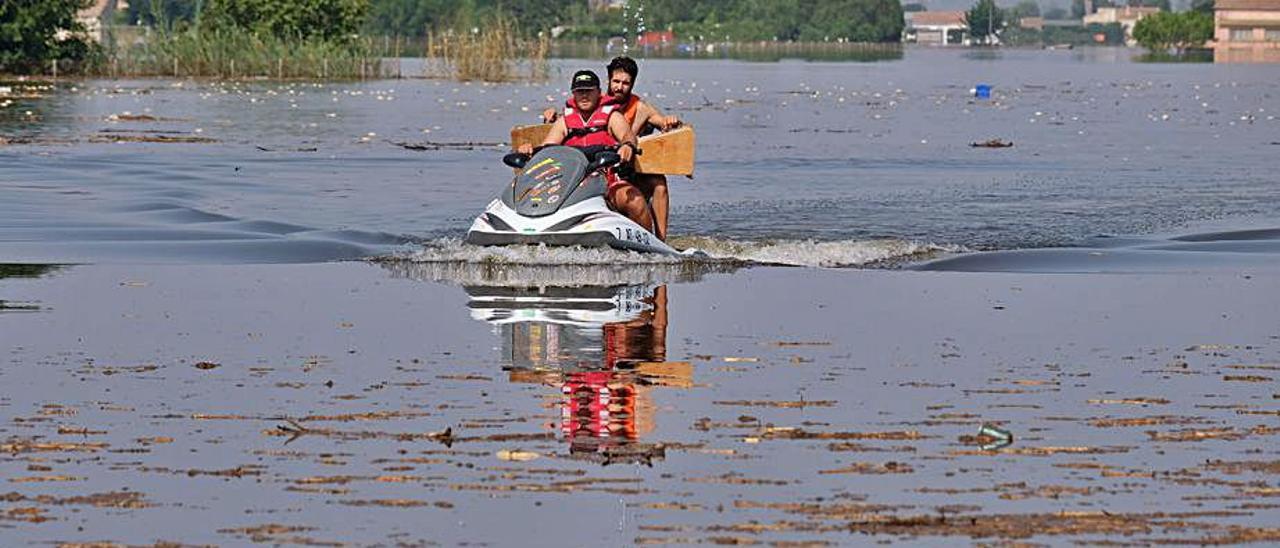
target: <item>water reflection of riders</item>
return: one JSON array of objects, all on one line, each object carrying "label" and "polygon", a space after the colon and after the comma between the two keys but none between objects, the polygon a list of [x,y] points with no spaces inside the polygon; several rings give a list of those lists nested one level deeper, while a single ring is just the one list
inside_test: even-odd
[{"label": "water reflection of riders", "polygon": [[649,303],[652,308],[642,311],[636,319],[625,322],[606,323],[603,328],[605,351],[605,367],[611,369],[626,369],[638,362],[660,362],[666,360],[666,331],[667,325],[666,286],[658,286],[654,291]]},{"label": "water reflection of riders", "polygon": [[633,442],[652,428],[653,406],[648,400],[648,389],[637,374],[637,369],[648,363],[665,362],[667,317],[666,286],[656,287],[649,301],[650,307],[630,321],[606,323],[602,327],[604,358],[601,369],[567,372],[561,387],[564,397],[561,427],[562,433],[570,443],[570,453],[597,453],[623,443]]},{"label": "water reflection of riders", "polygon": [[[564,145],[582,147],[598,145],[617,146],[622,164],[628,164],[632,159],[637,148],[635,136],[618,106],[603,98],[598,77],[592,70],[577,71],[571,81],[572,97],[566,105],[565,114],[553,123],[542,145]],[[637,187],[620,177],[617,170],[610,169],[606,172],[607,178],[606,199],[611,206],[650,232],[654,231],[653,218],[644,195]],[[532,154],[533,146],[526,143],[519,146],[517,151],[524,154]]]}]

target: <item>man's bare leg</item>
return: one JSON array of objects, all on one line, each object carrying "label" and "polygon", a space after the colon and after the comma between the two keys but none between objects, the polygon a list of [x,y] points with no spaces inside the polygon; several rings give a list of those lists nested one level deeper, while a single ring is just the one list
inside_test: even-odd
[{"label": "man's bare leg", "polygon": [[636,174],[636,185],[649,200],[656,223],[654,235],[662,241],[666,241],[667,235],[669,204],[669,197],[666,177],[662,175]]},{"label": "man's bare leg", "polygon": [[615,186],[608,191],[608,201],[614,208],[647,230],[653,231],[653,219],[643,193],[633,185],[624,183]]}]

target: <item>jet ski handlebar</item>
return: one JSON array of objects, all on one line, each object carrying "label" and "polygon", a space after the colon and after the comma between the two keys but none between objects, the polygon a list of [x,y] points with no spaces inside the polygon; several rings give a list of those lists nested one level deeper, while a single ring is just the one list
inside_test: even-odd
[{"label": "jet ski handlebar", "polygon": [[[592,171],[616,165],[622,160],[617,153],[619,146],[615,145],[594,145],[585,147],[575,147],[585,155],[591,162],[588,170]],[[507,153],[503,158],[504,164],[516,169],[522,169],[533,155],[518,152]],[[633,154],[638,156],[642,153],[640,149],[633,146]],[[534,154],[546,146],[534,147]]]}]

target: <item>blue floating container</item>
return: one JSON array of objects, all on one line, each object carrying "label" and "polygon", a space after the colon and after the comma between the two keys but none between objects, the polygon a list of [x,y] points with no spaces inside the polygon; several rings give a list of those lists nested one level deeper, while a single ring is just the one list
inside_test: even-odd
[{"label": "blue floating container", "polygon": [[974,89],[974,94],[976,98],[983,99],[989,99],[991,96],[991,85],[987,84],[977,84]]}]

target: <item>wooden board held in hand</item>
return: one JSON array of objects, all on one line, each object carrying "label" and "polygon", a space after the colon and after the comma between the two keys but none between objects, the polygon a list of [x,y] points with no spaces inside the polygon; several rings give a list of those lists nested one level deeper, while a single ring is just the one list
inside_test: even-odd
[{"label": "wooden board held in hand", "polygon": [[663,133],[652,134],[639,139],[639,146],[643,153],[634,159],[637,173],[693,176],[696,138],[692,126],[685,125]]},{"label": "wooden board held in hand", "polygon": [[513,150],[518,148],[523,144],[529,144],[535,147],[541,145],[553,124],[536,124],[534,125],[516,126],[512,128],[510,135],[511,139],[511,146]]},{"label": "wooden board held in hand", "polygon": [[[654,174],[681,175],[691,176],[693,172],[696,140],[692,126],[686,125],[667,132],[649,135],[639,139],[639,145],[643,153],[635,159],[637,173]],[[522,144],[529,144],[535,147],[541,145],[552,124],[538,124],[536,125],[516,126],[511,131],[511,145],[514,150]]]}]

